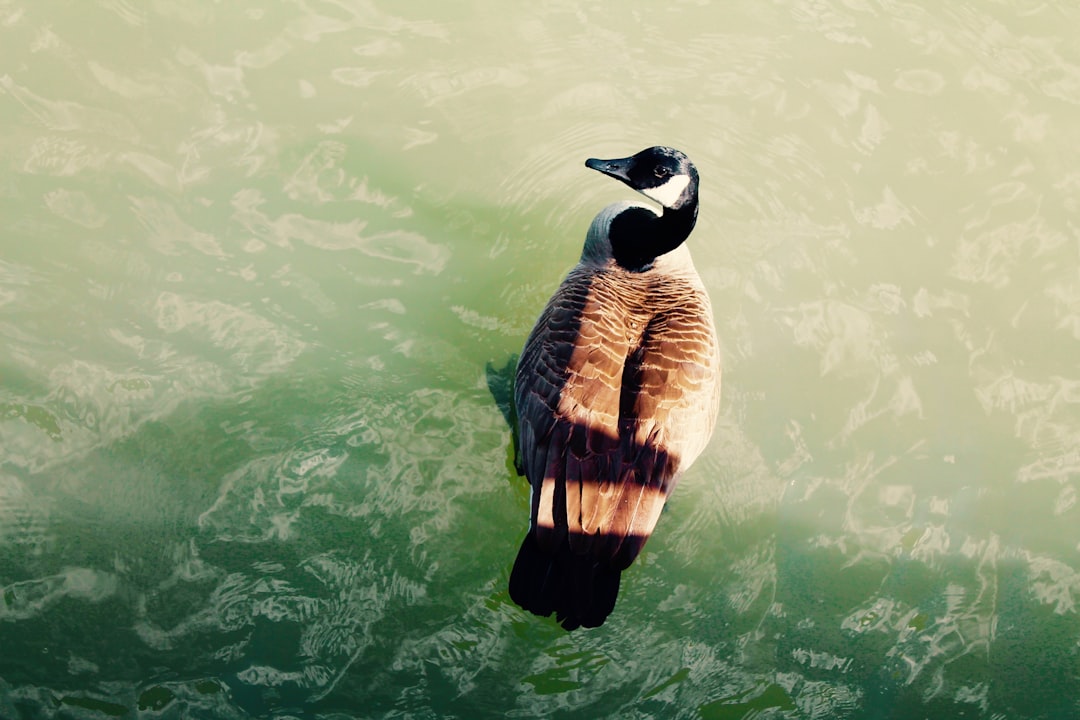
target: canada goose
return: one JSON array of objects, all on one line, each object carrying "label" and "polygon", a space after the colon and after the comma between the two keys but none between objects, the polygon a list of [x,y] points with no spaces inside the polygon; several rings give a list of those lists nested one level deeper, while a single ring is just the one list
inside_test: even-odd
[{"label": "canada goose", "polygon": [[659,213],[646,204],[623,202],[606,206],[592,221],[580,259],[551,297],[527,340],[517,366],[514,391],[519,433],[519,463],[531,486],[531,522],[510,576],[510,596],[518,605],[540,616],[555,615],[566,629],[601,626],[614,607],[621,571],[629,566],[653,531],[666,499],[680,477],[705,447],[713,430],[720,397],[720,356],[709,298],[684,244],[696,222],[698,207],[698,171],[683,152],[658,145],[621,160],[588,159],[584,165],[619,180],[662,205]]}]

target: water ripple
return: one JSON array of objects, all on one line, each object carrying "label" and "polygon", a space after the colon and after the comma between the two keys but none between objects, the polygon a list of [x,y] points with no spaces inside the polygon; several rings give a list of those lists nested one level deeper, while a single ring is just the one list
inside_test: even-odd
[{"label": "water ripple", "polygon": [[397,230],[368,234],[364,233],[368,221],[329,222],[294,213],[284,214],[272,219],[257,209],[265,201],[257,191],[242,191],[233,198],[234,219],[249,230],[279,246],[288,247],[291,240],[298,240],[313,247],[326,250],[358,250],[370,257],[413,265],[418,272],[439,274],[449,260],[450,250],[443,245],[434,243],[417,233],[403,230]]},{"label": "water ripple", "polygon": [[[811,0],[790,3],[678,4],[617,12],[579,3],[393,8],[375,3],[100,3],[64,7],[0,0],[6,63],[0,81],[3,216],[9,219],[0,268],[0,716],[415,717],[1074,717],[1080,514],[1080,381],[1074,357],[1080,322],[1075,230],[1080,174],[1073,169],[1080,67],[1068,33],[1080,16],[1064,1],[942,5]],[[631,192],[582,168],[584,157],[626,154],[655,141],[686,148],[703,174],[702,208],[692,250],[714,302],[725,350],[725,405],[713,444],[682,482],[604,629],[570,636],[511,603],[505,579],[528,514],[528,488],[512,474],[508,430],[484,387],[483,366],[514,352],[579,245],[594,209]]]}]

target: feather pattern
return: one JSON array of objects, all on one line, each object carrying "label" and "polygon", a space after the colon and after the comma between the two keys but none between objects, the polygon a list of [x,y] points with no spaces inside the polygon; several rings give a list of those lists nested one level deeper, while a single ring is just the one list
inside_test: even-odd
[{"label": "feather pattern", "polygon": [[[536,332],[531,336],[519,362],[515,388],[523,457],[537,459],[531,464],[530,481],[564,485],[566,498],[567,529],[583,537],[574,538],[585,549],[595,534],[624,538],[631,534],[649,535],[655,525],[655,518],[681,469],[693,462],[711,435],[719,397],[719,384],[711,379],[717,375],[719,354],[711,322],[711,311],[705,291],[689,278],[653,270],[648,278],[632,276],[619,268],[578,268],[569,275],[549,303]],[[556,513],[544,506],[531,521],[545,527]],[[554,494],[540,493],[543,503]]]}]

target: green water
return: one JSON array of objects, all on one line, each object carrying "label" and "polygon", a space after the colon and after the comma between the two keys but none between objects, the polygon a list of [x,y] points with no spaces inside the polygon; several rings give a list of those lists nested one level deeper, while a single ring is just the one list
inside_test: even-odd
[{"label": "green water", "polygon": [[[1068,0],[951,3],[842,0],[622,3],[126,0],[0,0],[0,718],[533,718],[1080,718],[1080,686],[1080,8]],[[542,304],[577,256],[592,214],[629,191],[583,167],[586,156],[622,156],[659,142],[684,149],[702,172],[702,216],[689,245],[712,297],[724,355],[724,399],[714,442],[683,480],[602,629],[569,633],[517,609],[505,590],[528,517],[528,489],[510,470],[509,431],[488,388],[489,371],[517,353]]]}]

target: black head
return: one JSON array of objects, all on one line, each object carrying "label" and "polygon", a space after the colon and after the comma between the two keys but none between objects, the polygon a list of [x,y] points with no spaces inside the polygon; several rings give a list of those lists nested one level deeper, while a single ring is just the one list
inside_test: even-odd
[{"label": "black head", "polygon": [[690,203],[696,204],[698,184],[698,174],[695,167],[684,153],[673,148],[662,146],[653,146],[626,158],[605,160],[589,158],[584,165],[617,179],[661,204],[666,209],[678,209]]}]

